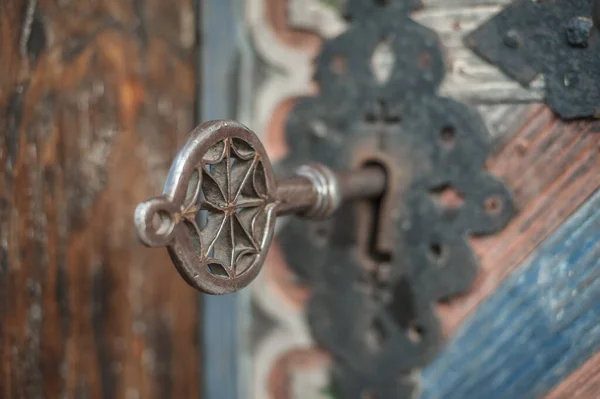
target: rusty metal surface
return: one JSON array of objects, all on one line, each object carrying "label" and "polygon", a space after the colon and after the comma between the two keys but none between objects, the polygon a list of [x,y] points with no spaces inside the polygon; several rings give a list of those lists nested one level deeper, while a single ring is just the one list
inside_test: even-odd
[{"label": "rusty metal surface", "polygon": [[136,210],[135,221],[140,239],[147,245],[153,247],[167,246],[173,262],[184,279],[195,288],[206,293],[221,294],[234,292],[248,285],[260,271],[274,230],[275,210],[275,182],[269,160],[258,138],[243,126],[230,120],[204,123],[193,131],[172,165],[162,196],[152,198],[140,204]]},{"label": "rusty metal surface", "polygon": [[[339,187],[339,195],[343,201],[348,201],[376,197],[385,191],[386,185],[386,178],[385,173],[381,168],[374,166],[352,170],[340,171],[335,174]],[[317,202],[318,193],[315,189],[315,185],[306,177],[300,176],[294,176],[290,178],[277,181],[276,197],[278,202],[277,209],[277,215],[299,214],[301,215],[306,213],[307,209]]]},{"label": "rusty metal surface", "polygon": [[290,178],[282,180],[277,183],[277,197],[279,201],[279,204],[277,208],[277,214],[282,216],[292,214],[304,212],[313,204],[314,204],[318,195],[312,183],[308,178],[300,176],[295,176]]},{"label": "rusty metal surface", "polygon": [[[340,398],[413,397],[418,390],[418,371],[436,355],[442,343],[440,327],[434,310],[435,304],[468,290],[475,277],[478,263],[466,238],[470,235],[492,234],[502,228],[513,214],[512,197],[502,182],[481,170],[491,148],[488,133],[479,115],[465,105],[437,95],[445,70],[443,52],[435,33],[413,21],[408,14],[414,3],[410,1],[373,2],[364,0],[348,3],[347,15],[352,18],[348,31],[325,43],[317,60],[315,78],[320,87],[319,97],[301,98],[288,119],[287,136],[290,154],[280,165],[289,171],[306,162],[319,162],[339,171],[373,164],[383,169],[387,179],[386,190],[377,198],[343,206],[331,220],[315,222],[292,220],[282,230],[280,240],[288,263],[311,290],[308,318],[312,333],[319,344],[333,355],[332,388]],[[373,69],[373,58],[383,59],[387,66],[376,73]]]},{"label": "rusty metal surface", "polygon": [[175,265],[184,279],[195,288],[208,294],[223,294],[235,292],[245,287],[258,275],[271,242],[276,215],[293,214],[312,219],[325,219],[331,216],[345,199],[364,199],[379,195],[384,191],[386,180],[384,171],[377,167],[368,167],[338,175],[325,166],[318,164],[301,166],[296,172],[296,176],[276,183],[270,163],[259,140],[255,134],[237,122],[229,121],[214,121],[202,124],[190,133],[187,143],[181,149],[173,163],[162,195],[147,200],[138,205],[135,216],[135,222],[140,240],[149,247],[167,247]]},{"label": "rusty metal surface", "polygon": [[466,45],[489,62],[497,66],[508,75],[526,87],[540,76],[545,80],[546,88],[545,102],[562,117],[567,119],[599,116],[600,108],[600,31],[593,29],[592,14],[592,0],[549,0],[543,1],[517,0],[465,38]]},{"label": "rusty metal surface", "polygon": [[342,196],[345,200],[371,198],[380,196],[386,189],[387,182],[385,170],[378,166],[366,166],[359,169],[341,172],[337,174],[340,184],[340,191]]}]

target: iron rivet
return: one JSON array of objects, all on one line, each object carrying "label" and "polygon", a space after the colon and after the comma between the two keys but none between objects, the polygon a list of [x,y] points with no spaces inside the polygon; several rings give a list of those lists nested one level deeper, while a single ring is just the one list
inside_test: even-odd
[{"label": "iron rivet", "polygon": [[520,47],[521,43],[521,39],[517,31],[513,29],[510,30],[505,33],[503,40],[503,41],[506,46],[512,49],[516,49]]},{"label": "iron rivet", "polygon": [[570,46],[584,48],[588,46],[588,42],[590,37],[593,26],[593,23],[591,19],[587,17],[573,17],[567,24],[566,29],[565,27],[567,41]]}]

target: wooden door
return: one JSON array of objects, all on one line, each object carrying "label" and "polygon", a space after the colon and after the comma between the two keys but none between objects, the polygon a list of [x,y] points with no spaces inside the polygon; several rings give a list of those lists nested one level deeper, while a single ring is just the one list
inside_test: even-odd
[{"label": "wooden door", "polygon": [[172,158],[193,124],[196,104],[196,12],[193,0],[92,1],[48,0],[4,0],[0,4],[0,398],[198,398],[202,386],[200,336],[200,297],[186,285],[171,266],[166,252],[146,249],[138,243],[133,226],[133,212],[138,202],[160,190]]}]

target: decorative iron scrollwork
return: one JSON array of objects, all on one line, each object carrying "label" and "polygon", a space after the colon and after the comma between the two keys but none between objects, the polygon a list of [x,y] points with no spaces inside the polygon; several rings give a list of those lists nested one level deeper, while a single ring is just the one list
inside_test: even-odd
[{"label": "decorative iron scrollwork", "polygon": [[437,90],[445,74],[444,56],[435,32],[413,21],[408,14],[416,7],[413,0],[357,0],[348,2],[346,13],[351,22],[347,32],[325,43],[317,61],[315,79],[320,88],[319,96],[300,99],[289,117],[287,128],[289,155],[280,165],[289,172],[307,161],[320,162],[337,171],[373,163],[383,168],[388,178],[388,190],[381,198],[352,205],[344,205],[332,219],[318,222],[290,220],[282,230],[280,239],[289,264],[312,290],[307,316],[314,337],[335,359],[331,375],[334,388],[340,398],[410,398],[418,391],[418,371],[439,351],[441,336],[435,305],[469,289],[477,271],[477,261],[467,239],[471,235],[490,234],[502,228],[511,217],[513,208],[511,195],[501,181],[482,170],[490,148],[489,136],[481,117],[470,108],[456,101],[438,96]]},{"label": "decorative iron scrollwork", "polygon": [[568,119],[600,116],[600,31],[593,28],[592,13],[592,0],[546,0],[542,1],[516,0],[494,17],[465,38],[466,45],[479,55],[499,68],[509,76],[526,86],[539,77],[543,77],[546,87],[546,103],[562,117]]}]

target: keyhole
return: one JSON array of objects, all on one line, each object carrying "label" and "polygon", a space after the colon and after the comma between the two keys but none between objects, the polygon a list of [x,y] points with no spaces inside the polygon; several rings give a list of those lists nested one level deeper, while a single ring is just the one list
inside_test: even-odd
[{"label": "keyhole", "polygon": [[[358,203],[358,222],[356,226],[360,226],[356,234],[358,238],[359,256],[362,264],[365,269],[358,282],[359,286],[370,296],[378,301],[389,301],[390,294],[391,262],[391,251],[388,234],[388,228],[382,223],[395,223],[389,218],[384,217],[384,213],[389,214],[385,208],[386,204],[384,200],[387,194],[384,192],[380,197]],[[380,167],[384,173],[387,177],[387,170],[383,163],[378,161],[368,161],[362,167]]]},{"label": "keyhole", "polygon": [[[369,210],[371,223],[370,228],[367,255],[376,265],[387,264],[391,261],[391,254],[381,249],[379,243],[380,238],[382,234],[382,230],[385,230],[381,223],[389,218],[382,218],[384,209],[383,209],[385,194],[385,192],[381,197],[373,199],[370,203],[370,208]],[[381,167],[385,174],[386,170],[383,165],[376,162],[368,163],[368,166],[376,166]]]}]

